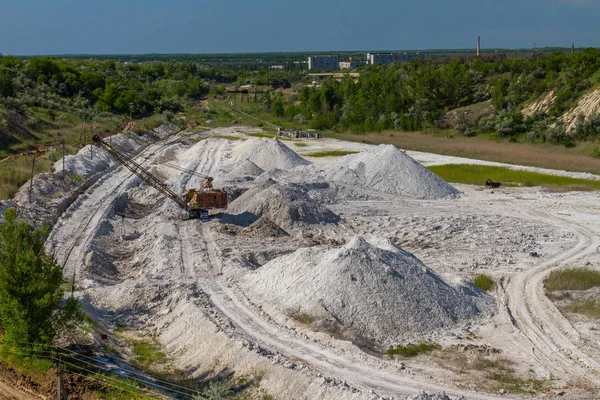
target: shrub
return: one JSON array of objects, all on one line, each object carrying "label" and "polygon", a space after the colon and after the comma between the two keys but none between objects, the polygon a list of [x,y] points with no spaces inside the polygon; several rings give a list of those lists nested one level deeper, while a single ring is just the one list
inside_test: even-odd
[{"label": "shrub", "polygon": [[493,287],[494,286],[494,282],[492,278],[488,275],[484,274],[479,274],[473,278],[472,283],[476,286],[482,290],[486,292],[490,291]]},{"label": "shrub", "polygon": [[174,117],[174,113],[170,110],[165,110],[163,113],[163,115],[169,123],[170,122],[172,121]]},{"label": "shrub", "polygon": [[411,345],[399,347],[391,347],[386,351],[389,356],[399,355],[407,357],[414,357],[423,354],[431,352],[431,351],[441,349],[441,345],[434,343],[422,343],[415,345]]}]

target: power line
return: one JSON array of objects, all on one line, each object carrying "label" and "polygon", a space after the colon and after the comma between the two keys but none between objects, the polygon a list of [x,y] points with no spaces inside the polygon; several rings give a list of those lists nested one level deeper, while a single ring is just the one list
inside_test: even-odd
[{"label": "power line", "polygon": [[[102,377],[114,383],[118,383],[140,391],[145,391],[149,392],[149,390],[147,389],[137,387],[134,385],[125,381],[108,375],[102,374]],[[99,374],[99,371],[93,371],[88,369],[69,362],[63,360],[62,363],[92,374]],[[137,380],[133,379],[132,380],[137,382]],[[91,376],[90,379],[94,379]],[[155,393],[150,393],[153,395]],[[162,398],[162,396],[158,398]],[[101,371],[104,372],[106,371]]]},{"label": "power line", "polygon": [[[192,397],[198,393],[196,390],[192,389],[165,381],[149,377],[145,379],[130,377],[131,380],[141,383],[145,386],[149,385],[162,390],[169,392],[180,394],[185,396]],[[5,349],[6,352],[13,354],[32,356],[44,359],[52,360],[56,359],[51,351],[38,350],[20,351],[12,349]],[[110,367],[112,366],[111,364],[95,359],[65,348],[56,348],[57,351],[67,352],[79,357],[83,357]],[[103,373],[113,373],[115,372],[99,365],[83,360],[77,358],[73,358],[75,361],[98,368]],[[146,376],[138,372],[117,366],[114,367],[120,370],[141,377],[146,378]],[[61,362],[88,372],[96,374],[100,372],[90,370],[69,362],[62,360]],[[125,384],[120,380],[107,375],[106,378]],[[33,354],[33,352],[41,352],[47,354]],[[182,389],[190,392],[183,392],[174,388]],[[24,344],[32,344],[27,342],[17,342]],[[164,385],[173,386],[168,387]]]},{"label": "power line", "polygon": [[[153,378],[151,377],[147,377],[153,382],[159,382],[177,388],[190,391],[195,394],[198,391],[186,387],[162,380]],[[86,358],[95,362],[100,363],[106,365],[110,367],[112,364],[84,355],[68,349],[61,349],[61,350],[69,352],[78,356]],[[139,376],[146,378],[147,376],[139,372],[119,366],[115,366],[118,368],[126,372]],[[92,363],[90,363],[83,360],[77,360],[91,365],[95,365]]]}]

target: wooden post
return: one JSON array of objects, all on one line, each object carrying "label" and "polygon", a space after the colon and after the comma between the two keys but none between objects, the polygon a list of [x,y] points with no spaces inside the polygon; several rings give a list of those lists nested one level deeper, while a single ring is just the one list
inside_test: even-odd
[{"label": "wooden post", "polygon": [[29,203],[31,203],[32,199],[32,195],[33,183],[34,173],[35,161],[36,157],[34,153],[32,164],[32,168],[30,184],[29,193]]},{"label": "wooden post", "polygon": [[61,356],[59,353],[57,361],[57,400],[68,400],[67,394],[66,391],[64,384],[63,373],[61,361]]}]

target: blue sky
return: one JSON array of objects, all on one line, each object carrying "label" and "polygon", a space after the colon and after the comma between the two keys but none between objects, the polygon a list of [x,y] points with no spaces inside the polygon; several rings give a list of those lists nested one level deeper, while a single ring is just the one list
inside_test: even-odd
[{"label": "blue sky", "polygon": [[482,47],[505,48],[555,46],[600,46],[600,0],[302,0],[93,0],[2,0],[0,6],[0,53],[20,55],[27,54],[192,53],[287,51],[378,50],[450,48],[472,48],[478,35],[482,36]]}]

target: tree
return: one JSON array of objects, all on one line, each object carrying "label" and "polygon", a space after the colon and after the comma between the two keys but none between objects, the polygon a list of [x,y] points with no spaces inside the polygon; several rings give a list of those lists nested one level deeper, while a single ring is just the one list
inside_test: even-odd
[{"label": "tree", "polygon": [[62,280],[62,270],[52,257],[45,252],[43,237],[47,234],[47,230],[32,230],[28,224],[17,221],[17,213],[13,207],[4,212],[5,223],[0,224],[0,324],[4,332],[2,339],[9,345],[16,347],[26,347],[28,343],[51,344],[55,336],[57,328],[62,329],[64,324],[68,324],[82,315],[78,303],[74,300],[63,301]]},{"label": "tree", "polygon": [[1,70],[0,71],[0,97],[5,97],[5,98],[14,96],[14,88],[12,78],[10,74]]}]

